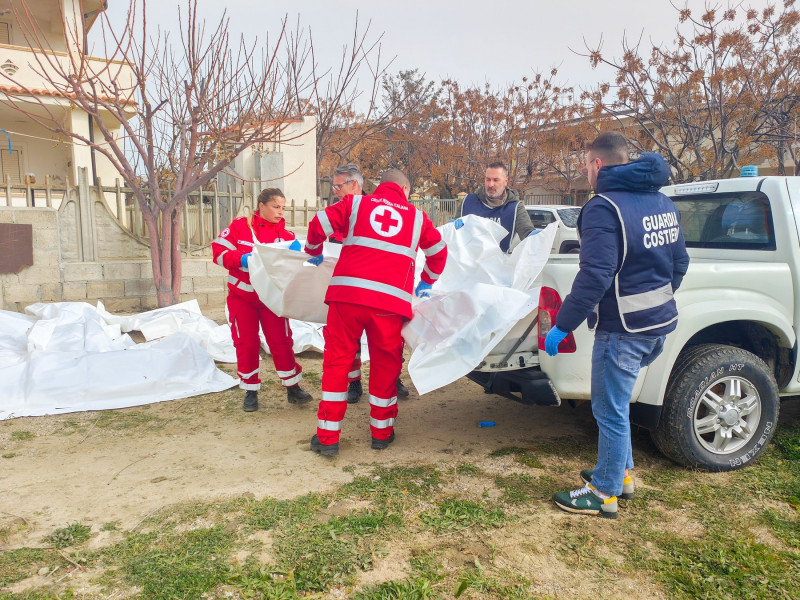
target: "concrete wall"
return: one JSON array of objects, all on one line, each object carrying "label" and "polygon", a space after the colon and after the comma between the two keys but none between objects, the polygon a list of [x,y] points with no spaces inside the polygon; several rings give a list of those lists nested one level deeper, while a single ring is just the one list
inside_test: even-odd
[{"label": "concrete wall", "polygon": [[[22,312],[26,306],[37,302],[82,301],[94,304],[101,299],[108,310],[137,312],[157,307],[148,248],[131,237],[118,227],[102,202],[95,202],[96,238],[98,260],[93,262],[80,261],[77,234],[77,202],[70,200],[57,209],[14,207],[0,207],[0,223],[32,224],[33,233],[33,266],[25,268],[17,274],[0,274],[0,309]],[[221,306],[225,299],[227,272],[211,261],[210,253],[207,249],[183,257],[182,270],[181,300],[197,299],[201,306]]]}]

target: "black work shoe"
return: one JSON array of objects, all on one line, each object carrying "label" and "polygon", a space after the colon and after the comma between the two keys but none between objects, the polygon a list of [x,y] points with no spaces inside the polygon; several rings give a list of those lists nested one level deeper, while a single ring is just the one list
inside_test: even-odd
[{"label": "black work shoe", "polygon": [[359,400],[363,393],[363,389],[361,379],[350,382],[348,386],[347,396],[347,400],[348,404],[354,404],[359,402]]},{"label": "black work shoe", "polygon": [[287,388],[287,400],[290,404],[294,404],[298,405],[307,403],[312,399],[311,395],[300,388],[299,383]]},{"label": "black work shoe", "polygon": [[409,397],[409,390],[398,377],[396,388],[398,397]]},{"label": "black work shoe", "polygon": [[325,456],[331,456],[338,455],[339,449],[339,445],[338,443],[326,445],[321,443],[317,435],[315,433],[311,439],[310,444],[311,450]]},{"label": "black work shoe", "polygon": [[383,440],[372,437],[372,442],[371,447],[372,449],[381,450],[385,449],[394,441],[395,437],[394,430],[388,439],[383,439]]},{"label": "black work shoe", "polygon": [[246,412],[252,412],[258,410],[258,396],[257,391],[251,390],[246,392],[243,403],[243,410]]}]

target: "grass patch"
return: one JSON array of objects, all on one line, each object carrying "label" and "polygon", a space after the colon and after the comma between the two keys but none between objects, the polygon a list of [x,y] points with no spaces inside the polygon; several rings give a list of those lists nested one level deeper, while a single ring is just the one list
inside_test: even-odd
[{"label": "grass patch", "polygon": [[12,440],[19,441],[25,441],[33,439],[35,436],[32,432],[24,430],[18,431],[12,431],[10,436]]},{"label": "grass patch", "polygon": [[23,548],[0,553],[0,586],[4,587],[33,575],[42,567],[54,568],[56,566],[68,564],[57,553],[50,549]]},{"label": "grass patch", "polygon": [[321,385],[321,375],[314,371],[303,371],[302,376],[303,374],[303,381],[313,386],[318,387]]},{"label": "grass patch", "polygon": [[353,600],[427,600],[439,597],[439,594],[431,587],[431,583],[426,580],[408,580],[399,582],[393,581],[375,585],[367,586],[352,596]]},{"label": "grass patch", "polygon": [[61,549],[77,545],[86,541],[90,538],[91,531],[91,527],[75,522],[64,528],[57,529],[51,534],[44,538],[45,542],[52,545],[56,548]]},{"label": "grass patch", "polygon": [[546,467],[537,456],[534,450],[530,448],[512,447],[507,447],[493,451],[488,455],[492,457],[513,456],[516,462],[525,466],[532,468],[544,469]]},{"label": "grass patch", "polygon": [[473,464],[469,463],[461,463],[456,468],[456,474],[471,477],[478,477],[483,474],[483,470]]},{"label": "grass patch", "polygon": [[2,458],[6,459],[10,459],[16,457],[17,455],[17,453],[12,453],[6,453],[2,455]]},{"label": "grass patch", "polygon": [[422,513],[417,516],[423,523],[436,532],[449,532],[461,530],[476,526],[484,528],[498,526],[506,520],[506,516],[503,510],[499,508],[492,508],[470,501],[451,499],[446,499],[435,508]]},{"label": "grass patch", "polygon": [[157,532],[131,535],[124,541],[102,553],[106,561],[114,561],[119,567],[109,564],[109,571],[105,576],[107,585],[112,585],[118,572],[128,584],[139,587],[141,600],[165,600],[177,598],[198,598],[229,579],[230,569],[228,558],[233,538],[232,534],[217,526],[205,529],[197,529],[181,533],[161,534]]},{"label": "grass patch", "polygon": [[153,430],[162,429],[169,421],[154,414],[150,414],[145,410],[108,410],[100,412],[97,420],[96,427],[115,430],[125,430],[146,427]]}]

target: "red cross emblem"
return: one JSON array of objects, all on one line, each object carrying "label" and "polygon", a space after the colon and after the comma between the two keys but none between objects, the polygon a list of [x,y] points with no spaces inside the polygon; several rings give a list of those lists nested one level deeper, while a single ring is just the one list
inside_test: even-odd
[{"label": "red cross emblem", "polygon": [[402,227],[402,219],[399,213],[394,208],[384,205],[376,208],[370,215],[370,223],[374,231],[379,235],[383,237],[393,237],[398,233]]}]

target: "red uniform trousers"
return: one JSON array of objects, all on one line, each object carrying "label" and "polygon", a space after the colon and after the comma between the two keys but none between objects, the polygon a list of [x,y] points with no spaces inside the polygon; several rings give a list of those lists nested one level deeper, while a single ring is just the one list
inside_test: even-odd
[{"label": "red uniform trousers", "polygon": [[236,351],[238,373],[241,379],[240,389],[259,391],[261,383],[259,375],[259,361],[260,341],[258,333],[260,325],[270,350],[275,368],[283,386],[287,387],[297,384],[301,379],[302,368],[295,360],[292,335],[288,319],[277,316],[258,299],[249,300],[229,291],[227,304],[231,326],[233,343]]},{"label": "red uniform trousers", "polygon": [[348,374],[353,363],[353,359],[360,346],[361,333],[366,332],[371,364],[369,381],[370,427],[372,438],[387,439],[392,435],[397,414],[397,382],[402,366],[402,344],[401,329],[405,320],[403,316],[367,306],[341,302],[330,302],[327,323],[323,331],[325,344],[323,358],[322,399],[319,406],[317,436],[322,444],[329,445],[339,442],[341,425],[347,409]]}]

